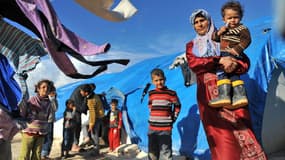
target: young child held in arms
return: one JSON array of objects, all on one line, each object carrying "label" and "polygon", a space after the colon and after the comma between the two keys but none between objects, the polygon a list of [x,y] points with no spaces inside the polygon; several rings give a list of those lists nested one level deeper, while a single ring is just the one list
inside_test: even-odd
[{"label": "young child held in arms", "polygon": [[[251,42],[251,38],[250,33],[246,26],[241,23],[243,16],[243,9],[241,5],[238,1],[229,1],[223,5],[221,11],[223,19],[225,26],[223,26],[217,31],[213,32],[212,39],[217,42],[220,42],[220,46],[221,56],[230,56],[236,59],[242,59],[245,54],[243,51],[249,46]],[[233,73],[226,73],[221,69],[217,71],[218,80],[217,84],[218,88],[218,93],[219,93],[218,97],[210,101],[209,105],[213,107],[217,107],[230,106],[227,108],[233,109],[241,107],[248,105],[248,101],[244,85],[244,81],[240,80],[240,76]]]},{"label": "young child held in arms", "polygon": [[156,68],[151,71],[151,78],[154,85],[156,89],[149,91],[149,100],[148,105],[150,112],[149,120],[148,143],[148,159],[152,160],[165,159],[172,159],[172,138],[171,140],[172,132],[172,126],[176,120],[180,112],[181,105],[178,97],[175,91],[168,89],[165,85],[166,78],[163,71],[160,69]]},{"label": "young child held in arms", "polygon": [[74,100],[68,99],[65,104],[66,104],[66,108],[64,112],[63,132],[63,139],[61,151],[61,156],[66,158],[69,157],[69,149],[70,151],[72,146],[73,140],[73,133],[75,132],[74,127],[75,129],[75,115],[76,109]]},{"label": "young child held in arms", "polygon": [[120,143],[120,132],[122,125],[122,115],[121,111],[117,108],[118,104],[118,100],[116,99],[112,99],[111,104],[111,109],[108,114],[109,118],[109,130],[108,134],[109,146],[109,151],[111,152],[116,151],[117,147],[119,147]]}]

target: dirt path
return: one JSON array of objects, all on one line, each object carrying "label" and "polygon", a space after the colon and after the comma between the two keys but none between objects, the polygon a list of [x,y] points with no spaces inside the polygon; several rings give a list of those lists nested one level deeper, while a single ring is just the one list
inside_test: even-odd
[{"label": "dirt path", "polygon": [[[72,157],[65,159],[68,160],[147,160],[147,154],[144,152],[140,151],[136,145],[134,144],[123,144],[118,148],[119,154],[112,153],[108,153],[108,147],[103,147],[100,151],[101,156],[99,157],[95,157],[91,155],[90,147],[85,147],[86,151],[77,153],[71,152],[70,153]],[[18,160],[21,148],[21,135],[20,133],[16,135],[12,141],[12,150],[13,160]],[[53,144],[52,149],[50,154],[50,158],[52,158],[52,160],[61,160],[60,154],[61,148],[61,139],[59,138],[55,138]],[[182,156],[174,156],[173,160],[186,160],[186,158]]]},{"label": "dirt path", "polygon": [[[109,153],[108,154],[108,149],[107,147],[103,147],[100,151],[101,156],[97,157],[92,156],[91,154],[90,147],[84,148],[87,150],[84,152],[80,152],[74,153],[76,152],[70,152],[71,157],[70,157],[65,160],[130,160],[141,159],[139,160],[147,159],[146,157],[146,153],[142,152],[139,152],[139,150],[135,150],[138,148],[133,145],[121,145],[119,149],[121,149],[121,154]],[[12,150],[13,160],[18,160],[21,148],[21,135],[20,133],[16,135],[12,141]],[[61,148],[61,139],[55,137],[50,155],[50,157],[54,160],[61,160],[60,154]]]}]

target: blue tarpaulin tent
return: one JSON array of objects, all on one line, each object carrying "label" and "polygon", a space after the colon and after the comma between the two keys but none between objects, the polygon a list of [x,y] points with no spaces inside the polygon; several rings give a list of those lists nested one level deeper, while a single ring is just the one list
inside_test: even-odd
[{"label": "blue tarpaulin tent", "polygon": [[[136,138],[136,142],[142,150],[147,151],[147,143],[148,117],[149,113],[147,104],[148,98],[147,95],[141,104],[141,96],[145,85],[151,81],[150,76],[150,72],[153,68],[158,67],[164,70],[167,78],[166,84],[170,88],[176,90],[181,101],[182,105],[182,109],[173,129],[173,150],[175,154],[187,155],[201,159],[210,159],[210,154],[209,149],[203,128],[199,117],[199,113],[196,101],[196,84],[186,88],[184,82],[180,69],[170,70],[168,68],[171,63],[181,53],[178,53],[165,56],[149,59],[134,65],[119,73],[105,74],[94,78],[64,86],[58,89],[58,96],[60,108],[56,114],[58,119],[62,117],[65,101],[70,95],[75,87],[83,83],[87,83],[94,82],[97,86],[96,93],[100,93],[107,90],[113,86],[125,94],[129,93],[125,105],[128,118],[132,131],[131,138]],[[245,51],[251,61],[251,66],[248,73],[242,75],[242,79],[246,81],[246,87],[250,103],[249,106],[255,133],[260,142],[262,141],[261,134],[264,110],[265,106],[268,86],[273,71],[278,66],[284,70],[285,64],[285,43],[272,29],[272,21],[270,17],[266,17],[253,23],[245,24],[250,28],[252,39],[252,43],[249,48]],[[154,87],[152,85],[150,89]]]}]

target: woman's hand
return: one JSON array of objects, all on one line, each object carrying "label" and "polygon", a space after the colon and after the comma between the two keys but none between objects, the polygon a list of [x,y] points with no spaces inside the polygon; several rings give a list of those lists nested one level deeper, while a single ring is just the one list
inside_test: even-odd
[{"label": "woman's hand", "polygon": [[237,67],[237,60],[231,57],[221,57],[219,63],[223,66],[223,70],[227,73],[230,73],[234,71]]},{"label": "woman's hand", "polygon": [[239,53],[234,50],[234,48],[228,48],[230,47],[226,48],[226,52],[227,52],[233,55],[238,56],[239,56]]}]

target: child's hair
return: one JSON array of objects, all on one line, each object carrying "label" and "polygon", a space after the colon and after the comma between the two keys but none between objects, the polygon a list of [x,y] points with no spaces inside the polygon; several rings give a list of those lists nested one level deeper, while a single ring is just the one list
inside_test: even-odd
[{"label": "child's hair", "polygon": [[90,84],[84,84],[84,85],[80,87],[80,91],[81,90],[85,92],[91,93],[93,89],[92,88]]},{"label": "child's hair", "polygon": [[162,70],[158,68],[154,68],[151,72],[151,77],[154,76],[159,76],[164,78],[165,80],[165,76],[163,70]]},{"label": "child's hair", "polygon": [[117,99],[113,99],[112,98],[111,103],[113,103],[117,105],[118,104],[118,100]]},{"label": "child's hair", "polygon": [[50,92],[56,92],[56,89],[54,85],[52,84],[50,88]]},{"label": "child's hair", "polygon": [[222,17],[226,16],[225,15],[224,10],[227,9],[231,9],[238,12],[240,16],[240,19],[242,19],[243,15],[243,8],[239,1],[232,0],[227,2],[222,6],[221,11]]},{"label": "child's hair", "polygon": [[68,106],[71,104],[74,104],[74,100],[70,99],[68,99],[67,101],[66,99],[65,105]]},{"label": "child's hair", "polygon": [[96,87],[95,83],[89,83],[90,86],[93,91],[97,88]]},{"label": "child's hair", "polygon": [[36,85],[35,86],[35,90],[34,90],[36,94],[38,91],[38,90],[43,83],[47,83],[48,88],[48,92],[50,92],[52,86],[54,86],[53,82],[47,79],[43,79],[39,81],[38,81]]}]

